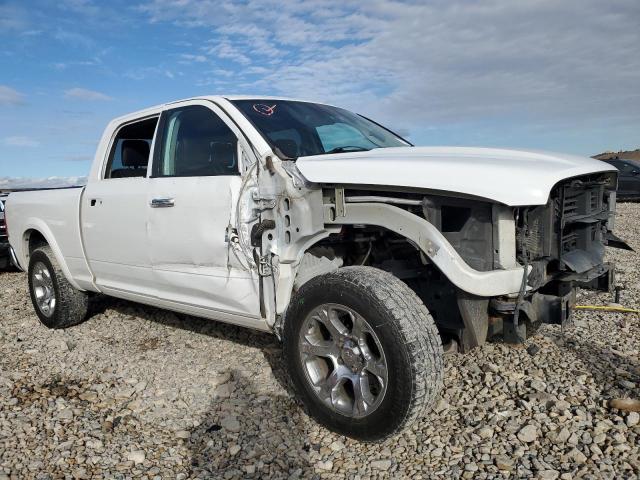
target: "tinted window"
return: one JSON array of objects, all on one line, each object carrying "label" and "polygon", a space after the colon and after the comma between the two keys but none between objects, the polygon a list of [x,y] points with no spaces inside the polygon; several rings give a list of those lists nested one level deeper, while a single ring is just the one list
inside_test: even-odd
[{"label": "tinted window", "polygon": [[146,176],[148,162],[150,149],[158,120],[158,117],[142,121],[129,124],[120,128],[112,145],[104,178],[115,178],[142,177]]},{"label": "tinted window", "polygon": [[406,146],[410,144],[388,130],[372,121],[346,110],[331,106],[306,102],[256,99],[254,100],[237,100],[231,101],[255,127],[279,156],[293,158],[304,156],[351,151],[368,150],[377,148]]},{"label": "tinted window", "polygon": [[154,176],[214,176],[238,174],[237,159],[237,138],[225,123],[211,110],[202,106],[190,106],[169,111],[163,114],[163,134],[161,148],[154,164]]},{"label": "tinted window", "polygon": [[620,169],[622,171],[627,173],[631,173],[635,171],[640,171],[640,165],[635,165],[634,163],[628,162],[620,162],[620,165],[616,165],[616,167]]},{"label": "tinted window", "polygon": [[324,125],[316,127],[319,136],[322,144],[325,151],[329,151],[346,146],[354,147],[358,147],[363,149],[367,149],[371,148],[371,142],[357,129],[347,124],[338,122],[330,125]]}]

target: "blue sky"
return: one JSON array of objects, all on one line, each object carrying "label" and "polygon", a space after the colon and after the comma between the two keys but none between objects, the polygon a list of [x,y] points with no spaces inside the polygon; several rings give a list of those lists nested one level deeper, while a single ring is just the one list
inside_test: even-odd
[{"label": "blue sky", "polygon": [[636,0],[567,0],[405,1],[293,0],[270,1],[147,0],[142,2],[77,0],[0,2],[0,186],[33,181],[46,185],[48,177],[72,177],[85,175],[103,128],[111,117],[158,103],[203,94],[233,93],[283,95],[334,103],[367,115],[410,137],[418,145],[472,145],[547,149],[589,155],[606,150],[640,148],[640,3]]}]

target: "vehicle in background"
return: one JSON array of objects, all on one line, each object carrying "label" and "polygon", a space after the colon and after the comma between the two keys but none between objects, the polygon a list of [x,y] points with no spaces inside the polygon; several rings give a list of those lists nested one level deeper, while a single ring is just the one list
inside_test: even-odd
[{"label": "vehicle in background", "polygon": [[7,232],[5,217],[5,204],[8,194],[0,193],[0,270],[5,269],[11,265],[10,254],[10,247],[8,239]]},{"label": "vehicle in background", "polygon": [[618,180],[617,197],[620,200],[640,200],[640,161],[638,160],[615,158],[601,160],[615,167],[619,170]]},{"label": "vehicle in background", "polygon": [[313,417],[333,430],[363,440],[380,440],[409,426],[438,396],[444,377],[443,342],[455,341],[463,352],[482,345],[491,337],[522,343],[542,323],[566,324],[570,320],[578,286],[607,291],[613,282],[613,265],[604,261],[605,246],[612,239],[617,169],[600,161],[564,154],[483,148],[447,147],[417,147],[369,119],[330,105],[274,98],[209,96],[168,103],[113,120],[102,135],[86,187],[12,193],[6,205],[11,244],[19,265],[26,270],[34,309],[44,326],[63,329],[86,319],[89,294],[100,293],[274,333],[282,339],[285,360],[298,393]]}]

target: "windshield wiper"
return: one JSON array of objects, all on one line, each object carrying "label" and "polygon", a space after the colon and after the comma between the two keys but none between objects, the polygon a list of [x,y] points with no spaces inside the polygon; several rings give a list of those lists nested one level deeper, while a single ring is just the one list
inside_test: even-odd
[{"label": "windshield wiper", "polygon": [[341,147],[337,147],[323,153],[326,154],[343,153],[347,152],[368,151],[371,149],[363,147],[357,146],[343,146]]}]

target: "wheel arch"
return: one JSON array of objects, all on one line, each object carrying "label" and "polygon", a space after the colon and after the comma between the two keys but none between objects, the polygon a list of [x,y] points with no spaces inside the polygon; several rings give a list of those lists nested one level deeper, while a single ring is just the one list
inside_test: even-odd
[{"label": "wheel arch", "polygon": [[67,263],[58,244],[55,240],[55,238],[51,231],[44,222],[34,219],[27,224],[20,243],[21,252],[16,252],[19,257],[20,263],[28,272],[28,268],[31,254],[37,247],[44,245],[48,245],[51,249],[59,266],[68,282],[75,288],[79,290],[85,290],[76,283],[71,274]]},{"label": "wheel arch", "polygon": [[286,309],[293,293],[295,279],[299,268],[304,257],[311,249],[317,246],[332,233],[330,230],[322,230],[304,241],[296,253],[294,262],[283,262],[278,264],[278,285],[276,291],[276,313],[281,316]]},{"label": "wheel arch", "polygon": [[361,224],[382,227],[394,232],[413,242],[451,283],[461,290],[473,295],[487,297],[513,293],[519,291],[524,269],[520,266],[488,271],[481,271],[471,268],[437,228],[427,220],[395,206],[383,203],[350,203],[346,206],[344,216],[337,216],[328,209],[325,213],[325,223],[332,226]]}]

